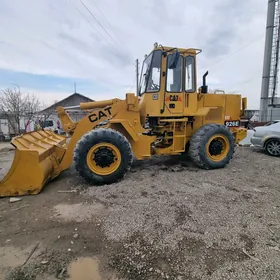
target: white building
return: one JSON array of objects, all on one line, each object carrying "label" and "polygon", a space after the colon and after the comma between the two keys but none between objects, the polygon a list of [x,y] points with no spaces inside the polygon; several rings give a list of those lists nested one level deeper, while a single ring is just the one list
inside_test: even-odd
[{"label": "white building", "polygon": [[[46,108],[38,113],[38,115],[37,120],[41,122],[41,126],[50,128],[54,130],[58,128],[58,125],[61,129],[61,124],[58,116],[56,110],[56,108],[60,106],[65,107],[69,107],[78,105],[83,102],[92,102],[93,100],[88,97],[85,96],[78,93],[74,93],[66,98]],[[79,121],[84,115],[85,117],[85,112],[79,109],[75,110],[69,110],[69,114],[73,121]]]}]

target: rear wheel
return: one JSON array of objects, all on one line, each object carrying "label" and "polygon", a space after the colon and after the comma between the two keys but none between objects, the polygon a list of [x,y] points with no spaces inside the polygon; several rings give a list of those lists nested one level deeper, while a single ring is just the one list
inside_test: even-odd
[{"label": "rear wheel", "polygon": [[269,139],[265,145],[265,149],[268,154],[272,156],[280,156],[280,140],[276,139],[271,139],[270,141]]},{"label": "rear wheel", "polygon": [[74,153],[74,157],[75,167],[80,176],[85,179],[88,183],[96,185],[109,184],[116,182],[122,178],[123,178],[130,168],[132,164],[133,158],[131,146],[127,139],[122,134],[115,130],[102,128],[93,130],[86,134],[78,141]]},{"label": "rear wheel", "polygon": [[198,129],[191,138],[189,150],[189,154],[194,163],[200,167],[206,169],[211,169],[222,168],[226,166],[230,161],[234,152],[234,148],[235,144],[234,142],[234,138],[230,130],[223,125],[219,124],[207,124]]}]

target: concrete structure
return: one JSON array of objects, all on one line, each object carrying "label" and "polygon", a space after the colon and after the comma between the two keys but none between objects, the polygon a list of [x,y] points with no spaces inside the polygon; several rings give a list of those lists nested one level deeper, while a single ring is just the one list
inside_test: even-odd
[{"label": "concrete structure", "polygon": [[268,0],[267,18],[266,27],[266,34],[264,52],[263,68],[262,81],[261,91],[260,108],[260,121],[263,122],[267,121],[271,121],[280,114],[280,109],[276,107],[280,105],[277,94],[279,59],[279,49],[280,27],[280,5],[279,0]]}]

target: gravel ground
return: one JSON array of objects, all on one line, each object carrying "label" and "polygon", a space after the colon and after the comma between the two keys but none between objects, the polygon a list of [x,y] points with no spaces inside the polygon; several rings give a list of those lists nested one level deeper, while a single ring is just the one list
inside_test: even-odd
[{"label": "gravel ground", "polygon": [[[37,274],[57,275],[59,261],[65,256],[64,267],[68,265],[74,258],[88,256],[98,258],[100,265],[98,279],[181,279],[200,280],[241,279],[280,280],[280,226],[279,217],[280,209],[279,158],[273,158],[251,147],[238,147],[233,160],[226,168],[212,171],[200,170],[184,157],[162,157],[143,162],[135,162],[129,174],[119,183],[101,187],[88,187],[79,180],[72,168],[48,185],[39,196],[23,198],[31,206],[18,211],[16,219],[12,208],[1,214],[0,225],[0,240],[4,240],[0,245],[0,257],[6,259],[8,248],[18,248],[19,252],[37,241],[42,243],[41,250],[45,250],[47,256],[59,256],[54,270],[50,261],[50,269],[38,270]],[[26,221],[30,230],[29,236],[17,234],[22,220]],[[78,193],[56,193],[61,189],[68,190],[77,188]],[[33,258],[29,268],[38,267],[39,258]],[[1,209],[7,208],[8,203],[7,199],[3,199]],[[80,238],[73,240],[76,227]],[[9,238],[13,240],[7,244],[3,242]],[[0,158],[7,163],[7,156]],[[8,265],[1,267],[5,272]],[[71,253],[66,252],[70,245]],[[36,215],[37,222],[33,222]]]}]

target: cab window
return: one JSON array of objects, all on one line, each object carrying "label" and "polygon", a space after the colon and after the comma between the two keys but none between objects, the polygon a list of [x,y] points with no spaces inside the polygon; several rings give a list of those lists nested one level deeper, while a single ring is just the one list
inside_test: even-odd
[{"label": "cab window", "polygon": [[185,72],[185,91],[188,92],[194,92],[195,90],[195,77],[194,72],[195,74],[194,57],[192,56],[188,56],[184,59],[186,59],[186,64],[185,62],[186,67]]},{"label": "cab window", "polygon": [[180,56],[177,64],[175,69],[169,69],[170,62],[171,60],[172,54],[169,54],[167,58],[167,68],[166,87],[166,91],[169,92],[182,92],[182,88],[183,84],[182,82],[183,78],[183,58],[184,57]]},{"label": "cab window", "polygon": [[156,50],[158,51],[155,51],[153,56],[151,66],[149,70],[148,68],[148,76],[146,88],[146,92],[158,92],[160,89],[160,85],[161,67],[162,53],[160,50]]}]

